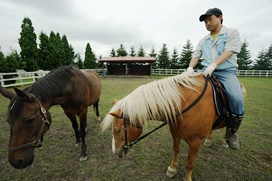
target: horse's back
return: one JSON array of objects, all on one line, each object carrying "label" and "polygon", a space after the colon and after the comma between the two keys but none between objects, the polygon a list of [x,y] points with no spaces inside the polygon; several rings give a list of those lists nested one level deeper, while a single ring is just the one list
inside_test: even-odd
[{"label": "horse's back", "polygon": [[[181,115],[180,114],[179,120],[180,128],[183,129],[179,132],[181,133],[183,138],[188,141],[189,137],[193,135],[197,135],[203,138],[208,134],[212,127],[212,125],[217,116],[214,105],[212,89],[211,85],[208,82],[207,87],[205,93],[204,93],[202,98],[190,109],[185,113]],[[192,104],[196,100],[200,97],[200,95],[204,89],[205,83],[205,79],[202,74],[195,77],[203,86],[197,87],[195,87],[196,91],[189,90],[185,88],[181,88],[184,95],[183,109],[184,109]]]},{"label": "horse's back", "polygon": [[101,88],[102,90],[101,81],[99,76],[95,71],[89,70],[87,70],[83,72],[83,74],[86,79],[86,85],[89,92],[89,96],[91,100],[92,103],[96,102],[99,98],[101,94]]}]

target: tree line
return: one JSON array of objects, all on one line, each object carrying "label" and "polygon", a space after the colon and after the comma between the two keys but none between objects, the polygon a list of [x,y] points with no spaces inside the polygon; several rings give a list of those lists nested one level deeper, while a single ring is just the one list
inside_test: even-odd
[{"label": "tree line", "polygon": [[[15,50],[12,49],[10,54],[6,56],[0,51],[0,72],[13,72],[17,69],[23,69],[27,71],[35,71],[40,69],[45,70],[51,70],[61,66],[75,64],[82,69],[92,69],[99,68],[103,65],[99,63],[96,55],[93,51],[89,43],[86,44],[84,60],[79,53],[74,53],[74,49],[65,35],[61,35],[57,32],[51,31],[49,35],[42,31],[39,36],[39,44],[37,44],[37,37],[34,31],[34,28],[31,21],[28,17],[25,17],[22,22],[20,36],[18,40],[21,50],[19,53]],[[153,68],[161,68],[184,69],[188,67],[193,51],[193,46],[189,38],[186,43],[182,47],[180,54],[176,47],[172,52],[169,52],[166,42],[163,44],[161,50],[157,53],[153,46],[148,55],[142,45],[137,52],[134,46],[130,47],[128,52],[122,43],[118,49],[112,49],[109,56],[113,57],[120,56],[129,56],[133,57],[137,56],[141,57],[148,56],[155,57],[156,61],[153,65]],[[258,55],[254,62],[251,57],[251,53],[248,48],[249,44],[245,39],[241,47],[241,51],[238,55],[238,61],[239,69],[244,70],[248,70],[252,69],[259,70],[272,70],[272,43],[267,49],[263,49]],[[201,68],[200,62],[195,68],[197,69]]]}]

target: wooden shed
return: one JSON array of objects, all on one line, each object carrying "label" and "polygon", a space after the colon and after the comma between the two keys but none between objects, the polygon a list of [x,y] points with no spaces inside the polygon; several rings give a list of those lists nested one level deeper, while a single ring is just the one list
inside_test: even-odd
[{"label": "wooden shed", "polygon": [[138,75],[151,76],[152,74],[152,63],[153,63],[157,60],[153,57],[106,57],[99,60],[99,62],[104,63],[106,63],[107,69],[106,75],[125,75],[127,76],[130,75]]}]

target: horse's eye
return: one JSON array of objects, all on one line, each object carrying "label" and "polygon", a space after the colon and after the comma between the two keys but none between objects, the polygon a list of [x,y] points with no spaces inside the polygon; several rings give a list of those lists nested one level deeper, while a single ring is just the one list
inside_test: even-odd
[{"label": "horse's eye", "polygon": [[34,116],[32,117],[26,118],[25,121],[27,123],[31,123],[35,120],[36,116]]}]

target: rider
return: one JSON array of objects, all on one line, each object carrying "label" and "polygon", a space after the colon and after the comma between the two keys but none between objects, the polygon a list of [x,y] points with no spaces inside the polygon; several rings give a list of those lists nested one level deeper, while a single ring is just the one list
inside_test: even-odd
[{"label": "rider", "polygon": [[227,129],[226,134],[227,138],[227,142],[232,149],[240,149],[240,141],[238,136],[236,133],[238,130],[242,120],[244,112],[243,97],[241,88],[237,77],[236,72],[238,66],[237,61],[237,55],[240,51],[241,45],[242,44],[240,36],[238,30],[224,26],[222,25],[223,21],[223,15],[221,10],[217,8],[212,8],[207,10],[205,14],[202,14],[199,18],[200,22],[204,21],[206,28],[210,33],[202,39],[201,39],[196,48],[193,54],[187,71],[189,74],[193,74],[194,72],[193,68],[196,66],[200,58],[203,57],[203,61],[200,63],[204,66],[203,70],[203,74],[205,77],[209,75],[214,74],[217,78],[224,86],[226,90],[228,103],[229,103],[230,113],[227,123]]}]

